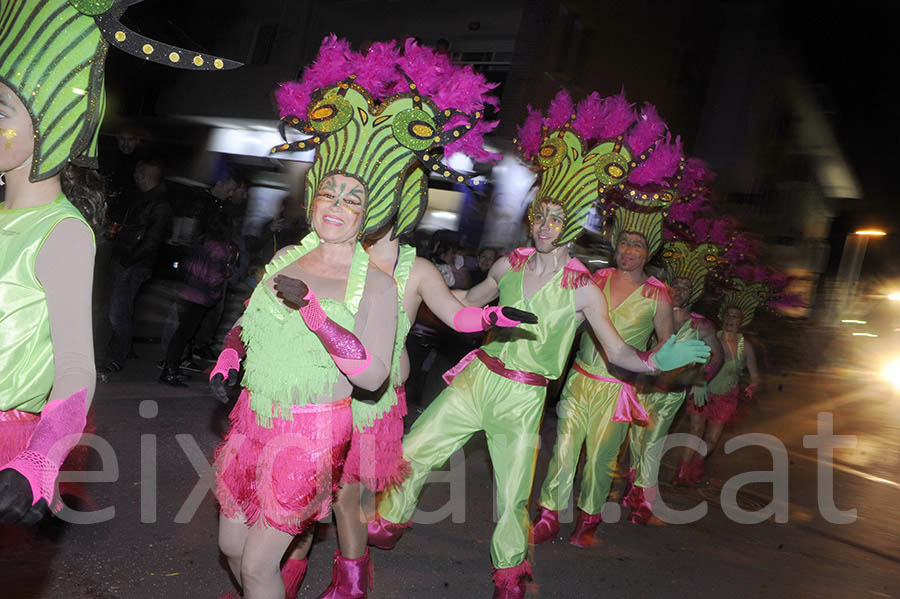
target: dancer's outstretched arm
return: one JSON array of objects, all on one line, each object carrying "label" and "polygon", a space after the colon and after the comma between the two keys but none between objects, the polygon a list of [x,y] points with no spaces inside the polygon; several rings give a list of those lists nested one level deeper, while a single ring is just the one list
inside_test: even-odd
[{"label": "dancer's outstretched arm", "polygon": [[[475,306],[466,306],[446,285],[439,271],[431,262],[417,257],[405,293],[417,293],[433,313],[444,323],[460,332],[476,332],[485,330],[492,326],[516,326],[522,322],[533,323],[538,320],[533,314],[508,307],[498,307],[482,308]],[[475,294],[488,295],[487,290]]]}]

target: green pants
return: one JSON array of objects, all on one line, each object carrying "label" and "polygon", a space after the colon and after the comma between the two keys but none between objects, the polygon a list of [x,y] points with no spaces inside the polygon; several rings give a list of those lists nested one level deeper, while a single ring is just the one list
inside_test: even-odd
[{"label": "green pants", "polygon": [[477,431],[485,431],[497,487],[497,504],[498,520],[491,541],[491,557],[495,568],[517,567],[525,558],[530,524],[528,512],[528,504],[533,482],[546,389],[509,380],[491,372],[477,359],[464,369],[419,417],[403,440],[404,457],[411,463],[411,473],[402,485],[393,487],[384,495],[378,507],[379,514],[389,522],[400,523],[410,521],[422,488],[430,471],[441,466]]},{"label": "green pants", "polygon": [[621,385],[592,379],[572,370],[569,374],[562,393],[558,409],[557,437],[546,478],[541,489],[540,504],[549,510],[564,510],[569,504],[582,445],[586,443],[586,457],[581,488],[578,498],[578,507],[588,514],[599,514],[605,502],[616,470],[619,449],[627,434],[629,423],[616,423],[612,419]]},{"label": "green pants", "polygon": [[638,396],[641,403],[648,412],[649,419],[645,427],[631,426],[629,435],[631,467],[636,470],[635,485],[646,489],[658,485],[658,475],[666,438],[671,425],[686,396],[685,390],[677,392],[665,392],[643,393]]}]

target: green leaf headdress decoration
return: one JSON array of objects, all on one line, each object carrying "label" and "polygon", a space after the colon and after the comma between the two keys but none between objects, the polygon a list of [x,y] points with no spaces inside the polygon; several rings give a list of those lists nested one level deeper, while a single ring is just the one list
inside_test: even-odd
[{"label": "green leaf headdress decoration", "polygon": [[670,240],[666,242],[662,255],[667,275],[667,280],[670,285],[677,279],[683,278],[690,282],[692,291],[688,303],[695,304],[703,294],[708,275],[720,266],[719,247],[711,243],[703,243],[696,246],[687,242]]},{"label": "green leaf headdress decoration", "polygon": [[55,176],[70,161],[87,166],[96,166],[96,148],[98,131],[105,110],[104,67],[108,47],[112,45],[130,54],[165,65],[194,70],[218,70],[236,68],[240,63],[202,53],[190,51],[146,38],[121,24],[120,19],[125,10],[142,0],[1,0],[0,5],[0,80],[16,93],[30,112],[35,134],[33,162],[29,177],[32,182]]},{"label": "green leaf headdress decoration", "polygon": [[719,314],[721,320],[724,316],[725,312],[728,308],[737,307],[742,311],[742,327],[747,326],[754,318],[756,309],[761,305],[768,302],[772,293],[770,288],[767,284],[760,282],[751,282],[735,277],[729,281],[730,289],[724,294]]},{"label": "green leaf headdress decoration", "polygon": [[482,135],[494,127],[482,121],[484,104],[496,104],[496,99],[486,95],[494,86],[468,68],[453,66],[447,57],[407,39],[401,56],[395,42],[375,43],[364,55],[350,50],[349,43],[332,35],[324,39],[316,61],[305,70],[301,81],[283,83],[275,94],[282,119],[282,135],[288,126],[304,134],[305,138],[278,145],[271,152],[317,150],[306,180],[307,211],[311,218],[312,198],[322,180],[336,173],[356,178],[366,188],[365,218],[359,234],[360,238],[384,227],[396,215],[393,236],[413,230],[427,207],[427,178],[430,173],[462,184],[470,179],[442,162],[442,158],[460,150],[478,159],[488,160],[496,158],[482,148]]}]

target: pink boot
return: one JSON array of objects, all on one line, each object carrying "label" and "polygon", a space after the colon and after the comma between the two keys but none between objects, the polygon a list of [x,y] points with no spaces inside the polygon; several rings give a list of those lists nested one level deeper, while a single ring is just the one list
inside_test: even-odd
[{"label": "pink boot", "polygon": [[588,514],[580,509],[578,509],[578,516],[575,529],[569,538],[570,544],[584,548],[591,546],[594,539],[594,534],[599,524],[602,520],[600,513],[594,514]]},{"label": "pink boot", "polygon": [[532,578],[532,572],[527,561],[523,561],[520,565],[513,567],[498,569],[493,569],[493,579],[495,587],[493,599],[524,599],[526,590],[525,578]]},{"label": "pink boot", "polygon": [[634,495],[634,501],[636,502],[634,506],[629,505],[632,510],[628,518],[628,521],[635,524],[644,525],[648,524],[653,515],[652,503],[658,495],[658,487],[654,486],[648,488],[634,487],[637,491]]},{"label": "pink boot", "polygon": [[398,524],[383,519],[380,515],[376,514],[376,518],[367,524],[368,540],[368,544],[377,548],[384,550],[392,550],[402,536],[405,529],[411,526],[410,522]]},{"label": "pink boot", "polygon": [[701,483],[705,474],[705,461],[703,457],[699,456],[695,456],[692,462],[691,475],[691,481],[694,483]]},{"label": "pink boot", "polygon": [[640,505],[643,500],[643,489],[632,484],[630,489],[623,499],[621,503],[634,511]]},{"label": "pink boot", "polygon": [[558,535],[560,527],[558,516],[559,512],[555,510],[551,510],[547,509],[542,506],[538,506],[540,510],[539,517],[534,521],[531,533],[531,538],[530,542],[535,545],[541,544],[549,540],[554,538]]},{"label": "pink boot", "polygon": [[689,460],[685,460],[680,463],[678,471],[671,481],[672,485],[677,486],[690,486],[693,482],[692,478],[693,476],[693,459]]},{"label": "pink boot", "polygon": [[297,594],[307,569],[307,559],[300,560],[288,558],[282,567],[281,572],[282,579],[285,587],[285,599],[296,599]]},{"label": "pink boot", "polygon": [[317,599],[366,599],[367,591],[371,586],[371,565],[369,559],[368,548],[361,558],[351,559],[344,558],[338,549],[335,553],[331,583]]}]

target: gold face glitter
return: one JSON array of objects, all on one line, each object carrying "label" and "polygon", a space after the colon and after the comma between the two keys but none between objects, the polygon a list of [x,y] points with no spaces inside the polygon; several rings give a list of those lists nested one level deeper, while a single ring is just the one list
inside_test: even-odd
[{"label": "gold face glitter", "polygon": [[10,129],[0,129],[0,135],[5,141],[4,143],[6,151],[12,149],[13,142],[17,136],[17,131]]}]

